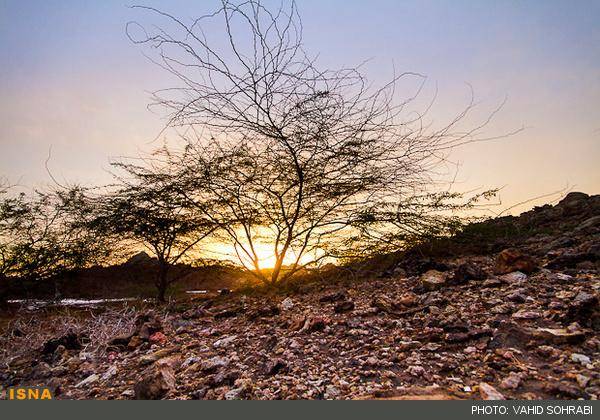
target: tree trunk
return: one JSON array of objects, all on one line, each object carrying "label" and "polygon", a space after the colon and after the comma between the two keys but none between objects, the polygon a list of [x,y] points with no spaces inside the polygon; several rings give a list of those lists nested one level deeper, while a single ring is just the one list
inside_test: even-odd
[{"label": "tree trunk", "polygon": [[158,271],[156,284],[158,292],[157,295],[157,300],[160,302],[166,302],[166,294],[168,287],[168,278],[169,264],[164,261],[159,261],[159,271]]},{"label": "tree trunk", "polygon": [[9,287],[8,283],[9,281],[8,277],[7,277],[2,274],[0,274],[0,308],[6,308],[8,305],[7,301],[9,292],[8,291]]}]

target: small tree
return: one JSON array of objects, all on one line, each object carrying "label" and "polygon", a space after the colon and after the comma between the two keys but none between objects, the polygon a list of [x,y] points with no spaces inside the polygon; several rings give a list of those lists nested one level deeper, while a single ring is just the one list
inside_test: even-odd
[{"label": "small tree", "polygon": [[96,217],[91,226],[101,235],[110,235],[119,240],[133,242],[134,246],[143,246],[156,256],[158,263],[158,269],[155,279],[158,300],[164,303],[168,289],[178,278],[170,275],[172,266],[188,256],[197,244],[214,230],[213,224],[199,213],[182,205],[181,197],[169,187],[170,178],[155,176],[156,172],[140,166],[122,163],[115,165],[126,171],[127,177],[120,177],[120,183],[112,192],[96,197]]},{"label": "small tree", "polygon": [[75,269],[104,261],[108,257],[110,245],[101,238],[94,237],[88,226],[92,212],[85,198],[85,192],[81,187],[75,186],[46,193],[37,191],[29,195],[22,193],[12,193],[12,188],[6,187],[0,189],[1,198],[0,203],[0,280],[5,281],[10,277],[26,280],[42,280],[62,275]]},{"label": "small tree", "polygon": [[[301,26],[294,1],[272,12],[255,0],[236,4],[225,0],[218,10],[188,23],[164,12],[148,7],[139,7],[165,20],[158,30],[135,31],[142,25],[128,24],[128,34],[135,43],[151,45],[158,53],[157,62],[180,80],[182,85],[158,91],[154,102],[169,111],[169,127],[188,127],[183,136],[189,144],[179,162],[173,184],[186,200],[218,226],[231,241],[242,264],[264,282],[275,285],[308,265],[314,265],[330,257],[348,255],[348,251],[370,242],[369,226],[376,226],[390,241],[397,227],[416,229],[426,226],[417,216],[425,209],[445,210],[440,204],[444,195],[431,194],[436,168],[445,162],[451,148],[481,139],[481,131],[489,119],[468,129],[459,127],[473,107],[473,101],[449,123],[434,129],[421,113],[405,112],[421,90],[423,76],[408,71],[396,76],[383,88],[373,89],[357,68],[334,70],[321,69],[302,49]],[[275,264],[267,275],[261,266],[258,243],[270,245]],[[415,78],[419,86],[415,94],[398,97],[398,81]],[[225,30],[225,43],[211,41],[210,36],[216,32],[214,22],[221,22]],[[452,219],[439,219],[437,231],[444,232],[443,222],[455,223]]]}]

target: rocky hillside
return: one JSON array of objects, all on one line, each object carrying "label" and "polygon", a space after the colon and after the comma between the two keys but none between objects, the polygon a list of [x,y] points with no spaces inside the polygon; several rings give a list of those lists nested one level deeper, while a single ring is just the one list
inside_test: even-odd
[{"label": "rocky hillside", "polygon": [[[375,398],[507,398],[536,399],[600,397],[600,300],[600,196],[571,193],[555,206],[543,206],[516,217],[505,217],[469,227],[459,237],[427,245],[405,254],[363,281],[344,277],[307,284],[294,293],[239,292],[201,297],[196,300],[118,314],[114,312],[75,320],[49,314],[46,320],[33,321],[24,314],[8,327],[0,340],[1,358],[0,379],[3,385],[50,385],[59,398],[277,399],[298,398],[320,399]],[[51,324],[45,336],[38,332]],[[67,327],[59,329],[62,320]]]}]

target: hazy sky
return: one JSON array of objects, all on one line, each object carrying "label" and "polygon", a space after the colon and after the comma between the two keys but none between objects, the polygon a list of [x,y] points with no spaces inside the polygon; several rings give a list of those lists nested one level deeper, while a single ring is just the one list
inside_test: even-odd
[{"label": "hazy sky", "polygon": [[[373,83],[383,83],[395,70],[419,72],[429,77],[424,96],[431,95],[437,84],[438,98],[430,116],[442,122],[467,104],[471,83],[483,115],[508,97],[507,103],[486,132],[491,135],[507,132],[524,125],[527,130],[507,139],[473,145],[456,152],[452,157],[461,164],[457,189],[506,186],[502,194],[504,206],[569,186],[590,193],[600,193],[600,1],[424,1],[380,0],[297,1],[303,19],[305,48],[312,53],[320,53],[320,61],[327,67],[349,66],[372,58],[366,69]],[[146,109],[150,91],[170,86],[169,78],[141,54],[141,50],[127,39],[124,28],[127,21],[141,19],[141,12],[128,8],[125,1],[42,1],[0,0],[0,174],[29,185],[48,181],[43,164],[52,146],[51,170],[57,175],[73,181],[94,182],[106,181],[107,158],[151,150],[156,144],[151,143],[165,121]],[[217,1],[147,1],[138,3],[154,6],[184,18],[193,18],[215,8]]]}]

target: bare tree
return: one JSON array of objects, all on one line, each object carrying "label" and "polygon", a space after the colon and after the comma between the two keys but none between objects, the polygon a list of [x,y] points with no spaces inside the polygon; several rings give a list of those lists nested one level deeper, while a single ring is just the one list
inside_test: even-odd
[{"label": "bare tree", "polygon": [[[445,161],[451,148],[482,139],[481,132],[489,118],[467,130],[461,129],[461,124],[473,108],[473,100],[453,120],[437,129],[425,122],[424,113],[406,112],[423,87],[424,77],[411,71],[396,75],[382,88],[373,88],[357,68],[330,70],[319,68],[315,59],[307,55],[302,48],[302,25],[294,2],[283,4],[278,10],[270,11],[258,1],[250,0],[237,4],[224,0],[218,10],[191,21],[185,21],[151,7],[136,6],[163,20],[150,31],[138,23],[128,23],[127,32],[134,43],[150,45],[157,53],[154,61],[179,79],[181,85],[155,92],[155,104],[166,108],[169,113],[168,126],[181,130],[187,146],[179,161],[172,188],[219,227],[232,243],[241,262],[265,283],[276,284],[309,265],[314,265],[331,257],[344,255],[360,241],[372,239],[368,226],[375,226],[383,232],[393,231],[399,224],[416,229],[424,226],[414,212],[417,201],[413,201],[412,216],[406,217],[402,203],[415,196],[428,197],[430,202],[424,205],[431,209],[441,200],[428,191],[434,182],[434,170]],[[268,273],[261,266],[258,243],[269,243],[276,263]],[[416,92],[401,98],[397,88],[399,81],[410,78],[417,81]],[[215,24],[225,28],[225,43],[209,38],[215,31]]]},{"label": "bare tree", "polygon": [[214,231],[213,223],[200,213],[183,205],[181,198],[170,186],[171,177],[157,176],[157,169],[128,163],[119,163],[114,165],[124,170],[125,175],[119,177],[119,183],[109,192],[93,198],[96,214],[90,226],[101,236],[112,236],[123,244],[130,243],[134,247],[144,246],[158,259],[158,269],[155,280],[158,300],[164,303],[169,286],[180,278],[170,275],[172,267],[190,255],[196,245]]}]

